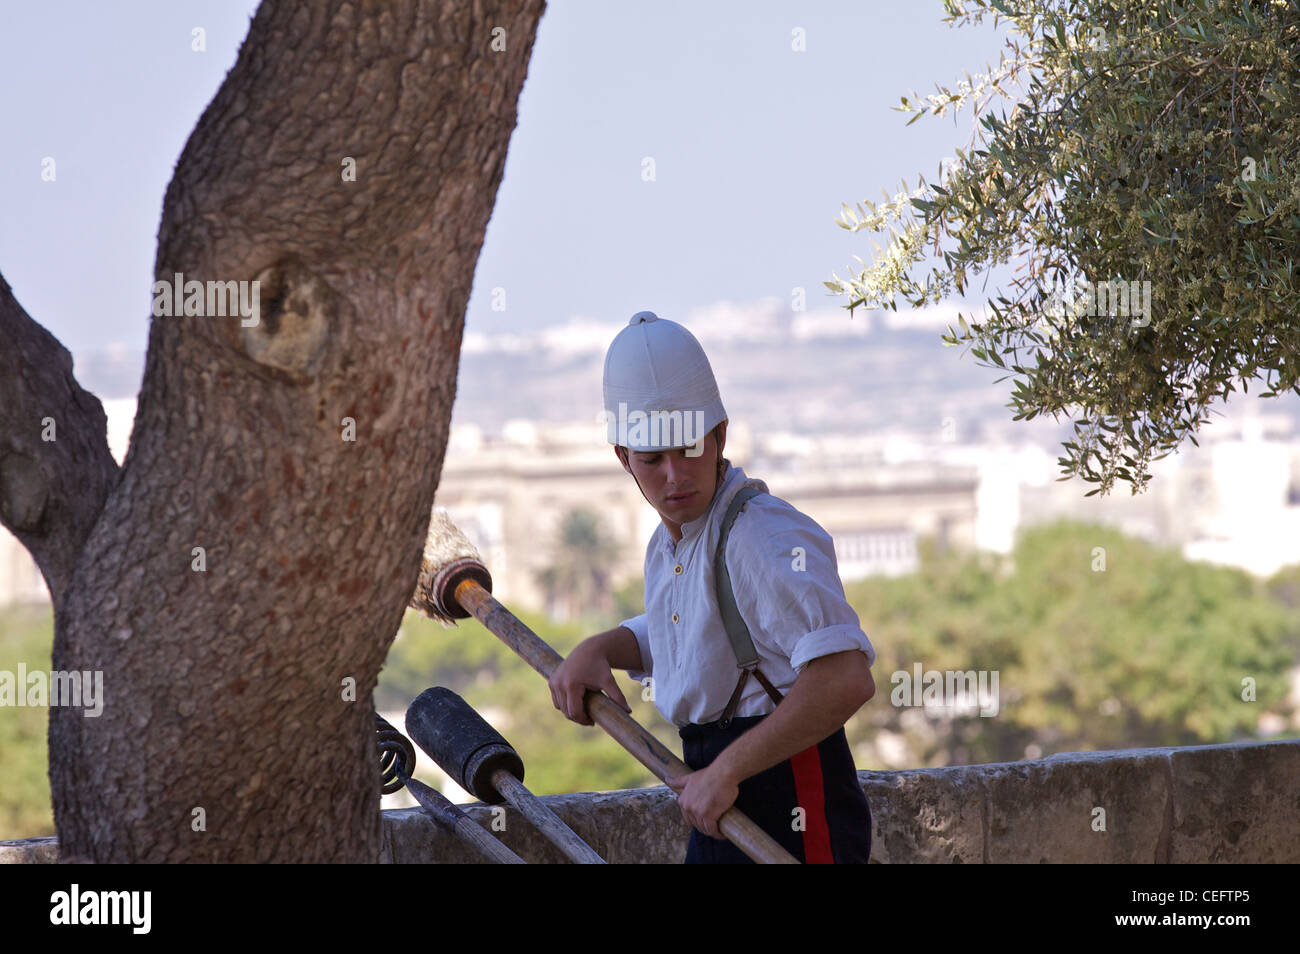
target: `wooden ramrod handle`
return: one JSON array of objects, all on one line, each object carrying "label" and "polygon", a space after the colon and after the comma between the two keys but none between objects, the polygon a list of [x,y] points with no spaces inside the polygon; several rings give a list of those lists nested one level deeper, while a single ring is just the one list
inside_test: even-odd
[{"label": "wooden ramrod handle", "polygon": [[[454,593],[456,602],[548,680],[564,659],[500,603],[476,581],[468,579],[456,585]],[[600,692],[588,691],[585,698],[586,711],[590,718],[621,745],[660,780],[689,773],[691,769],[619,706]],[[759,863],[798,864],[797,860],[747,816],[733,806],[719,817],[719,830],[748,857]]]}]

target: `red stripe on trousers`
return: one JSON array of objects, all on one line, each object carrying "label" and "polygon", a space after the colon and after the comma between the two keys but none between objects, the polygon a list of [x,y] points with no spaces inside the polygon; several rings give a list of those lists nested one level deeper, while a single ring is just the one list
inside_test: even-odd
[{"label": "red stripe on trousers", "polygon": [[830,842],[829,827],[825,812],[825,801],[821,763],[817,745],[813,745],[791,757],[798,806],[804,808],[805,820],[803,839],[805,864],[835,864]]}]

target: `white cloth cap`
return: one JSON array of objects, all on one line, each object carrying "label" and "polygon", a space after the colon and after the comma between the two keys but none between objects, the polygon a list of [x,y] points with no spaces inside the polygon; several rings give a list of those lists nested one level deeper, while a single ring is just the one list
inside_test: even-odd
[{"label": "white cloth cap", "polygon": [[660,318],[651,311],[638,312],[610,344],[605,361],[603,386],[608,442],[642,452],[686,447],[698,443],[727,416],[708,359],[696,338],[681,324]]}]

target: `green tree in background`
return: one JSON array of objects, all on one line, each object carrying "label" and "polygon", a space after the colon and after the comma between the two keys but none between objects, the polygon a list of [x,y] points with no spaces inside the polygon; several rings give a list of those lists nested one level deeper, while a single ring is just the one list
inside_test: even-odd
[{"label": "green tree in background", "polygon": [[1082,413],[1061,463],[1063,472],[1100,485],[1088,493],[1108,493],[1117,479],[1145,488],[1151,460],[1166,456],[1204,423],[1208,405],[1262,375],[1268,396],[1300,388],[1300,275],[1295,262],[1300,233],[1300,0],[945,0],[950,25],[978,24],[987,15],[1011,27],[999,67],[929,97],[905,96],[900,107],[918,119],[971,105],[979,120],[973,149],[962,151],[933,185],[923,179],[891,200],[843,208],[842,228],[889,234],[870,267],[827,286],[857,306],[895,308],[900,297],[916,307],[967,291],[976,275],[1000,265],[1016,266],[1019,275],[987,300],[987,316],[943,337],[948,345],[971,341],[974,356],[1016,378],[1011,405],[1019,420],[1076,407]]},{"label": "green tree in background", "polygon": [[546,595],[548,609],[552,616],[567,619],[583,611],[608,610],[615,604],[610,585],[612,577],[611,569],[619,553],[618,545],[603,525],[600,515],[586,508],[569,510],[561,519],[552,555],[545,569],[536,576]]},{"label": "green tree in background", "polygon": [[[49,711],[44,707],[0,706],[0,839],[47,836],[55,834],[48,771],[47,742]],[[0,615],[0,671],[17,675],[19,663],[31,670],[50,667],[54,619],[48,607],[11,606]]]},{"label": "green tree in background", "polygon": [[[1300,647],[1300,621],[1293,609],[1269,596],[1276,582],[1296,575],[1293,567],[1263,583],[1238,570],[1187,562],[1177,552],[1126,537],[1111,529],[1063,521],[1024,531],[1011,559],[938,553],[925,546],[921,573],[899,580],[876,579],[849,586],[848,593],[877,649],[876,696],[850,725],[850,739],[864,751],[877,751],[880,732],[906,737],[907,767],[1017,760],[1035,753],[1214,743],[1258,738],[1260,716],[1267,712],[1293,718],[1285,701]],[[891,674],[912,671],[917,662],[926,670],[996,670],[999,674],[999,707],[995,717],[959,716],[891,706]],[[1242,699],[1251,684],[1255,701]]]}]

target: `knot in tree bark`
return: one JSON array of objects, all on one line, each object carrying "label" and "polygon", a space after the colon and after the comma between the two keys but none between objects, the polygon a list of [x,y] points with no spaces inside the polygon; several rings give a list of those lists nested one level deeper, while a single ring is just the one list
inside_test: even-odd
[{"label": "knot in tree bark", "polygon": [[328,338],[338,323],[338,297],[326,282],[295,259],[282,260],[258,273],[254,280],[257,321],[239,329],[242,348],[253,361],[286,374],[297,383],[307,383],[318,376],[323,364]]}]

